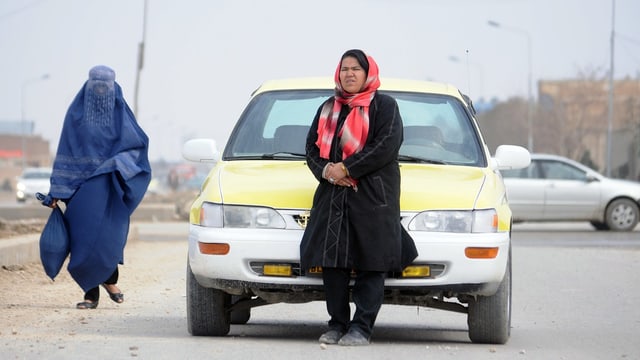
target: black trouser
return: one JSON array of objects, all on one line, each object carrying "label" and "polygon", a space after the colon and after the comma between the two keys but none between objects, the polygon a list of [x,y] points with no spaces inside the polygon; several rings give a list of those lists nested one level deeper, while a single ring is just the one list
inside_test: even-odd
[{"label": "black trouser", "polygon": [[376,318],[382,304],[384,295],[384,286],[385,272],[357,271],[352,294],[356,309],[353,319],[350,322],[349,283],[351,279],[351,271],[347,269],[333,268],[323,268],[323,278],[327,310],[330,316],[329,325],[330,329],[345,332],[350,329],[357,330],[367,338],[371,336]]},{"label": "black trouser", "polygon": [[[84,296],[84,300],[89,300],[93,302],[98,302],[99,300],[100,295],[99,286],[94,288],[93,288],[86,292]],[[116,268],[112,275],[105,281],[104,280],[104,284],[112,285],[117,283],[119,275],[118,269],[116,266]]]}]

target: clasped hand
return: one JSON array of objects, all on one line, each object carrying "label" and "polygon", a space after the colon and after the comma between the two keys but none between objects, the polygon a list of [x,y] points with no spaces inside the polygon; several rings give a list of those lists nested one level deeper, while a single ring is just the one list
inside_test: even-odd
[{"label": "clasped hand", "polygon": [[341,186],[352,187],[355,185],[355,181],[349,176],[348,176],[342,163],[332,163],[330,162],[327,166],[324,174],[325,178],[331,183],[335,185]]}]

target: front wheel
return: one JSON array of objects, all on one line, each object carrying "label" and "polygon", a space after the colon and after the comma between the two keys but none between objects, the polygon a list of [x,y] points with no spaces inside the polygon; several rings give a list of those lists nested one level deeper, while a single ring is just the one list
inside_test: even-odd
[{"label": "front wheel", "polygon": [[640,211],[637,203],[629,199],[616,199],[607,206],[605,217],[606,224],[610,230],[617,231],[632,231],[638,223],[640,216]]},{"label": "front wheel", "polygon": [[231,300],[231,295],[217,289],[207,288],[201,286],[197,281],[189,265],[187,267],[186,295],[187,301],[187,314],[188,330],[191,335],[198,336],[223,336],[229,333],[231,323],[230,314],[227,310]]},{"label": "front wheel", "polygon": [[510,251],[506,271],[502,281],[496,293],[491,296],[478,296],[469,302],[468,311],[468,317],[469,337],[473,343],[505,344],[508,340],[510,335],[511,321],[511,292],[512,288],[511,275],[511,253]]}]

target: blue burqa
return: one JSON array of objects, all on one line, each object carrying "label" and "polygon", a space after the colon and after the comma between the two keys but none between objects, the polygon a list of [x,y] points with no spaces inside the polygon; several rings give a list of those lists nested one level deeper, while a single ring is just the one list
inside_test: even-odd
[{"label": "blue burqa", "polygon": [[119,264],[123,264],[123,254],[128,234],[130,216],[143,198],[151,178],[151,170],[148,158],[148,137],[139,126],[132,112],[125,101],[120,87],[115,81],[115,71],[105,66],[96,66],[89,72],[89,78],[77,95],[67,111],[53,167],[49,197],[60,199],[66,203],[65,219],[68,225],[70,244],[70,258],[67,270],[85,292],[101,284],[111,276]]}]

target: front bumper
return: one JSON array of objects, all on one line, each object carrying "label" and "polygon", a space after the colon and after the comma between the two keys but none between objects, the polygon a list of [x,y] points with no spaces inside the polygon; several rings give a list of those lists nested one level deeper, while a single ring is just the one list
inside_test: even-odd
[{"label": "front bumper", "polygon": [[[286,292],[311,292],[322,290],[322,278],[316,275],[306,275],[302,268],[300,274],[285,277],[265,276],[256,270],[258,264],[290,264],[294,267],[299,265],[299,244],[304,230],[206,228],[191,224],[189,232],[189,263],[195,277],[201,286],[217,288],[235,294],[263,291]],[[385,282],[385,289],[399,293],[409,293],[422,294],[442,292],[455,296],[460,294],[488,296],[494,294],[504,276],[508,261],[510,238],[508,232],[473,234],[462,234],[419,232],[410,232],[415,242],[419,254],[414,264],[429,264],[434,270],[429,278],[400,278],[388,277]],[[498,255],[492,259],[470,259],[465,254],[466,247],[499,247]],[[200,243],[225,243],[229,245],[229,252],[225,255],[212,255],[202,254],[198,248]]]}]

